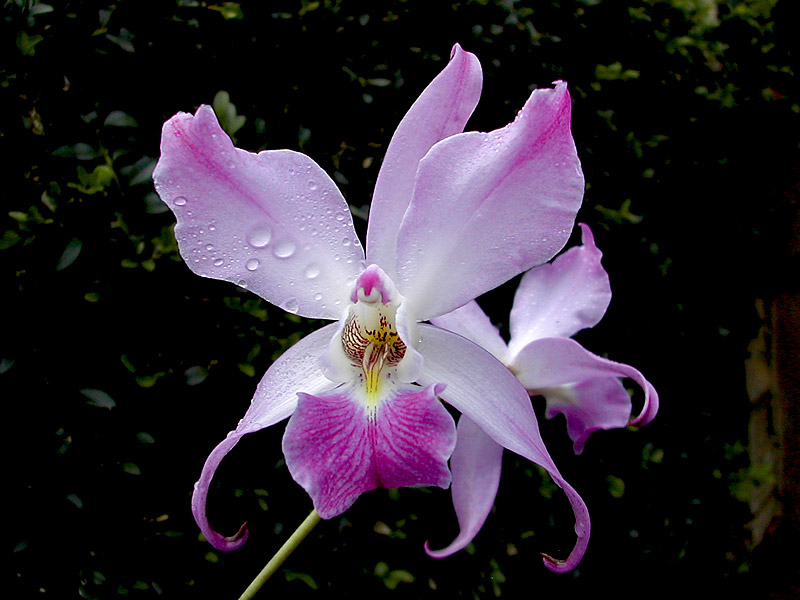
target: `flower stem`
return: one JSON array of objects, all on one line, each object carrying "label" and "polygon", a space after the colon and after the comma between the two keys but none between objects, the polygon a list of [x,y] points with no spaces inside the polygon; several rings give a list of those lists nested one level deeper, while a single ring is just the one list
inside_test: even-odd
[{"label": "flower stem", "polygon": [[267,564],[239,598],[239,600],[250,600],[283,563],[302,541],[320,521],[320,517],[316,510],[312,510],[310,514],[283,545]]}]

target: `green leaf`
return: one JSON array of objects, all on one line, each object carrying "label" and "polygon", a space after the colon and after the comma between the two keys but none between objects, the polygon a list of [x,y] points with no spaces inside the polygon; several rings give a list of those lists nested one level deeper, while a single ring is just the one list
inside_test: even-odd
[{"label": "green leaf", "polygon": [[58,272],[70,266],[78,257],[82,249],[82,242],[77,238],[72,238],[59,259],[56,268]]},{"label": "green leaf", "polygon": [[207,7],[210,9],[219,12],[225,20],[240,19],[244,18],[243,12],[239,3],[231,2],[224,2],[220,5],[211,5]]},{"label": "green leaf", "polygon": [[24,30],[17,33],[16,43],[19,50],[24,56],[35,56],[35,46],[44,39],[41,35],[29,36]]},{"label": "green leaf", "polygon": [[107,126],[124,127],[138,127],[137,121],[130,115],[122,111],[112,111],[106,118],[103,124]]},{"label": "green leaf", "polygon": [[236,108],[234,104],[230,102],[230,97],[227,91],[221,90],[215,96],[212,104],[216,115],[220,122],[220,126],[232,137],[246,123],[246,117],[237,114]]},{"label": "green leaf", "polygon": [[86,388],[80,390],[80,393],[89,399],[87,403],[94,406],[105,408],[110,410],[116,406],[115,401],[103,390]]}]

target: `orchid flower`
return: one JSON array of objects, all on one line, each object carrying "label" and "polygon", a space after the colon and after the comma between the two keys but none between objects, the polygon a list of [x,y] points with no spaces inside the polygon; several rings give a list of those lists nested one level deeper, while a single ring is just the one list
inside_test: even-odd
[{"label": "orchid flower", "polygon": [[587,225],[581,224],[583,245],[572,248],[551,263],[531,269],[522,278],[516,292],[510,316],[510,341],[506,345],[497,329],[474,300],[449,314],[431,320],[435,325],[462,335],[489,351],[515,373],[531,395],[545,396],[547,419],[563,413],[566,417],[568,433],[576,454],[582,453],[586,441],[594,431],[625,427],[629,425],[632,406],[631,398],[619,378],[632,378],[645,392],[645,402],[641,413],[630,424],[642,426],[652,421],[658,411],[658,396],[652,385],[635,368],[594,355],[569,338],[582,329],[593,327],[602,319],[612,298],[608,275],[601,265],[602,256]]},{"label": "orchid flower", "polygon": [[[390,142],[377,180],[370,211],[365,255],[354,229],[348,204],[327,174],[309,157],[286,149],[251,153],[234,147],[207,105],[193,115],[180,112],[163,125],[160,160],[153,175],[158,193],[176,215],[178,248],[189,267],[201,276],[231,281],[295,315],[333,321],[290,347],[266,372],[243,419],[209,455],[192,497],[193,514],[207,540],[218,549],[233,550],[246,542],[246,528],[227,538],[211,528],[206,512],[207,491],[218,464],[243,436],[288,419],[282,448],[291,476],[307,491],[320,518],[331,519],[349,508],[360,494],[379,487],[418,486],[448,487],[452,480],[483,485],[480,465],[507,448],[543,467],[566,494],[575,514],[577,542],[566,561],[544,556],[546,567],[559,572],[574,568],[585,552],[590,526],[586,504],[560,474],[544,446],[527,391],[511,371],[487,351],[462,336],[423,322],[447,314],[522,272],[551,259],[567,242],[582,198],[584,182],[570,128],[571,103],[565,82],[533,92],[512,124],[488,133],[462,131],[480,96],[482,76],[478,58],[455,45],[448,63],[407,112]],[[442,400],[462,413],[458,431]],[[478,531],[472,526],[450,550],[456,551]]]},{"label": "orchid flower", "polygon": [[[658,396],[653,386],[633,367],[594,355],[569,338],[580,330],[595,326],[604,316],[611,298],[609,279],[600,262],[602,257],[588,226],[581,224],[583,245],[571,248],[551,263],[536,267],[524,274],[515,295],[509,323],[510,340],[508,345],[476,301],[472,301],[452,312],[430,320],[437,326],[459,334],[486,349],[512,371],[531,394],[545,396],[547,418],[564,413],[575,453],[580,455],[590,434],[597,430],[626,427],[629,423],[633,402],[619,378],[631,378],[643,388],[645,397],[643,410],[630,424],[643,426],[654,418],[658,409]],[[450,553],[468,541],[481,527],[492,506],[500,478],[502,447],[463,417],[459,422],[459,437],[467,426],[470,444],[484,447],[482,462],[464,470],[468,476],[453,468],[452,495],[463,533],[450,547],[433,555]],[[462,458],[460,443],[451,458],[451,466],[473,458]]]}]

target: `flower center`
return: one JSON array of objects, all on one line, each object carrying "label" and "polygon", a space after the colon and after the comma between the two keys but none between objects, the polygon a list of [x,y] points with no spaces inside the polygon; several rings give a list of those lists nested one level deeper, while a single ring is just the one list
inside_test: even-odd
[{"label": "flower center", "polygon": [[382,399],[387,397],[388,387],[400,382],[396,375],[397,367],[406,354],[407,348],[399,334],[396,323],[397,311],[402,299],[389,278],[375,265],[370,265],[361,274],[355,284],[350,296],[351,303],[341,331],[341,356],[348,372],[354,376],[367,407],[374,413]]},{"label": "flower center", "polygon": [[342,346],[353,367],[360,370],[369,405],[374,407],[381,396],[381,389],[384,379],[390,380],[394,369],[405,355],[406,347],[398,334],[395,324],[395,307],[381,302],[380,294],[373,293],[368,296],[358,289],[358,301],[352,308],[345,322],[342,333]]}]

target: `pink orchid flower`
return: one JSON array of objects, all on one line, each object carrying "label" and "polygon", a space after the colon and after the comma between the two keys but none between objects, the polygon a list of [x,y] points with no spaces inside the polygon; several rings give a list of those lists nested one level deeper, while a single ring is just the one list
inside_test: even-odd
[{"label": "pink orchid flower", "polygon": [[[381,167],[371,205],[365,254],[356,236],[347,202],[325,172],[311,158],[286,149],[253,154],[234,147],[207,105],[192,115],[180,112],[163,125],[161,156],[153,177],[159,194],[177,217],[176,235],[182,256],[193,271],[202,276],[231,281],[294,314],[333,321],[290,347],[266,372],[242,421],[209,455],[193,494],[192,511],[207,540],[218,549],[232,550],[246,542],[246,528],[227,538],[211,529],[206,512],[207,491],[218,464],[243,436],[289,418],[282,448],[292,477],[308,492],[319,515],[328,520],[349,508],[360,494],[379,487],[450,485],[451,479],[482,485],[484,478],[477,472],[488,440],[541,465],[567,494],[575,515],[578,540],[567,560],[543,559],[550,570],[567,571],[575,567],[585,552],[591,526],[585,503],[560,474],[544,446],[526,389],[510,371],[487,351],[465,338],[424,322],[448,313],[513,277],[552,258],[566,243],[582,198],[584,182],[570,128],[570,100],[565,83],[533,92],[512,124],[488,133],[462,131],[480,96],[482,76],[478,58],[455,45],[448,65],[423,92],[397,127]],[[458,431],[442,400],[461,412],[472,434]]]},{"label": "pink orchid flower", "polygon": [[583,245],[572,248],[550,263],[532,269],[523,276],[516,292],[510,316],[510,342],[506,344],[499,332],[474,300],[449,314],[431,320],[435,325],[464,336],[490,352],[517,375],[530,394],[545,396],[547,419],[563,413],[566,417],[568,433],[576,454],[582,453],[585,443],[594,431],[628,427],[632,408],[631,398],[619,378],[631,378],[644,389],[645,399],[642,413],[629,424],[642,426],[652,421],[658,411],[658,396],[653,386],[635,368],[594,355],[569,338],[581,330],[595,326],[605,314],[611,299],[611,290],[608,275],[601,264],[602,255],[588,226],[581,223]]},{"label": "pink orchid flower", "polygon": [[[594,355],[570,338],[581,329],[593,327],[602,319],[612,297],[608,276],[600,262],[602,255],[596,246],[590,228],[582,223],[583,245],[572,248],[550,263],[532,269],[523,275],[515,295],[509,323],[511,336],[508,345],[476,302],[472,301],[452,312],[430,320],[435,325],[459,334],[486,349],[512,371],[531,394],[545,396],[547,402],[546,415],[549,419],[562,412],[566,417],[568,432],[576,454],[580,454],[588,437],[596,430],[628,426],[632,407],[631,398],[620,381],[622,377],[631,378],[643,388],[645,396],[643,410],[630,424],[643,426],[654,418],[658,409],[658,396],[653,386],[635,368]],[[482,526],[491,509],[499,485],[503,448],[465,415],[458,422],[458,442],[451,458],[453,501],[462,532],[451,545],[440,551],[428,551],[433,557],[446,556],[467,545]]]}]

